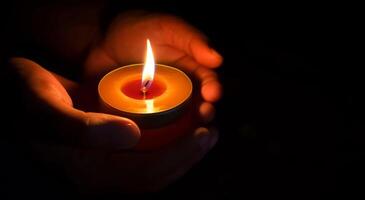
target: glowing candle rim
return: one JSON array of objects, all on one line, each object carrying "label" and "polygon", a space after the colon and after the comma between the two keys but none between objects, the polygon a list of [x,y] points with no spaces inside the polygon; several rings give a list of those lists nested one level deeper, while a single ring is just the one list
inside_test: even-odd
[{"label": "glowing candle rim", "polygon": [[[189,101],[192,95],[193,84],[191,80],[187,74],[181,70],[177,68],[162,64],[155,64],[157,70],[158,67],[166,68],[172,70],[179,72],[180,75],[183,75],[188,82],[189,90],[188,95],[178,103],[172,107],[171,107],[150,113],[144,112],[137,112],[139,111],[132,112],[125,110],[122,109],[110,104],[105,98],[104,100],[101,90],[101,86],[103,82],[103,80],[107,78],[109,75],[114,73],[122,68],[129,68],[138,66],[142,66],[145,64],[143,63],[139,63],[137,64],[132,64],[119,67],[105,74],[99,82],[98,86],[98,90],[99,96],[104,103],[114,109],[120,111],[118,112],[124,113],[128,115],[145,116],[150,116],[159,115],[170,112],[183,106],[187,102]],[[134,100],[137,101],[146,101],[144,100]]]}]

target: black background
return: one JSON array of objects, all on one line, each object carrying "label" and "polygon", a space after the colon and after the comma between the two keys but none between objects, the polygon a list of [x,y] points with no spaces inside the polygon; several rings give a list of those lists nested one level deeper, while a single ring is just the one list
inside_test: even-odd
[{"label": "black background", "polygon": [[[214,2],[182,1],[151,1],[121,2],[117,1],[113,3],[125,8],[137,8],[168,12],[182,17],[209,36],[211,44],[224,56],[224,64],[218,70],[224,89],[223,99],[218,103],[215,124],[220,129],[220,139],[217,146],[196,166],[186,176],[159,193],[137,196],[128,196],[116,194],[103,194],[98,197],[133,199],[137,197],[144,199],[155,197],[166,199],[204,198],[208,199],[259,198],[306,198],[317,199],[342,196],[347,198],[361,194],[364,184],[364,145],[362,107],[362,84],[361,65],[351,62],[357,59],[356,46],[360,44],[353,22],[357,14],[340,5],[312,3],[308,2],[282,3],[219,1]],[[5,175],[3,188],[6,196],[15,198],[30,196],[60,199],[79,196],[62,176],[57,177],[54,172],[49,171],[30,160],[27,154],[5,141],[2,150],[3,158],[1,175]]]}]

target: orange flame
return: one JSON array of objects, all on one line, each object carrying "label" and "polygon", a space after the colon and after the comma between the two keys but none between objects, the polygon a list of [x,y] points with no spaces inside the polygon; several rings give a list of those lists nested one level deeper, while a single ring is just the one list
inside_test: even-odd
[{"label": "orange flame", "polygon": [[151,86],[154,78],[155,70],[155,63],[152,48],[149,39],[147,39],[147,48],[146,57],[143,69],[142,76],[141,91],[145,93],[145,92],[149,91],[148,90]]}]

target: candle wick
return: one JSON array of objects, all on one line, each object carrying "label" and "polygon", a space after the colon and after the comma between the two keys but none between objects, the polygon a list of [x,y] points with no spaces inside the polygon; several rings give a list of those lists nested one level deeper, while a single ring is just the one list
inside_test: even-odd
[{"label": "candle wick", "polygon": [[144,97],[145,97],[147,90],[147,88],[146,87],[142,87],[141,89],[141,93],[142,92]]},{"label": "candle wick", "polygon": [[144,95],[147,91],[149,89],[147,87],[150,81],[151,80],[147,80],[144,84],[143,82],[143,85],[141,89],[141,91]]},{"label": "candle wick", "polygon": [[142,90],[143,98],[145,101],[146,97],[146,90]]},{"label": "candle wick", "polygon": [[146,99],[146,94],[148,89],[147,86],[149,85],[150,81],[151,80],[148,80],[144,82],[142,86],[141,91],[143,95],[143,99]]}]

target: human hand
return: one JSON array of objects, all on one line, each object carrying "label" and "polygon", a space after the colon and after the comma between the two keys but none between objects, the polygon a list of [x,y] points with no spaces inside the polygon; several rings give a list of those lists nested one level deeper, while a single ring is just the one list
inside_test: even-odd
[{"label": "human hand", "polygon": [[39,138],[35,135],[30,136],[32,148],[45,161],[64,169],[79,187],[87,192],[98,192],[112,190],[123,192],[139,192],[154,191],[164,187],[184,174],[210,150],[216,142],[218,137],[217,132],[203,128],[199,128],[193,133],[162,149],[149,152],[138,152],[127,150],[137,143],[140,136],[138,127],[128,119],[116,116],[99,113],[90,113],[79,110],[72,106],[72,100],[69,94],[77,93],[79,86],[75,83],[46,70],[33,61],[23,58],[11,58],[10,64],[20,80],[30,107],[35,115],[28,118],[35,124],[34,129],[39,130],[45,126],[51,126],[52,131],[46,134],[56,134],[57,143]]},{"label": "human hand", "polygon": [[[48,161],[62,166],[69,174],[71,178],[83,188],[103,190],[114,189],[124,192],[136,192],[156,190],[164,187],[185,173],[213,147],[217,140],[218,136],[216,132],[205,128],[199,128],[193,133],[188,135],[179,141],[159,150],[151,152],[135,152],[127,150],[138,142],[140,135],[138,127],[131,121],[125,118],[106,114],[86,112],[73,107],[74,94],[82,93],[82,86],[53,73],[49,72],[37,64],[27,59],[19,58],[13,58],[10,63],[23,82],[34,112],[43,115],[53,123],[56,137],[62,141],[57,144],[37,141],[33,142],[34,149]],[[206,102],[201,104],[200,109],[203,119],[207,120],[211,119],[214,108],[211,103],[218,99],[220,95],[220,86],[215,74],[208,67],[216,67],[221,61],[219,55],[215,64],[211,61],[200,61],[203,50],[210,50],[203,40],[199,40],[190,48],[194,49],[190,54],[178,52],[183,50],[175,49],[175,56],[164,56],[158,52],[156,56],[164,59],[193,73],[202,82],[201,89],[202,95]],[[100,42],[91,52],[85,64],[85,70],[87,77],[96,77],[103,72],[102,66],[111,67],[116,67],[118,63],[131,62],[135,58],[127,52],[118,52],[127,54],[122,61],[116,61],[108,64],[108,59],[103,59],[104,52],[100,46],[106,42]],[[182,23],[183,27],[194,30],[183,22],[176,19],[178,23]],[[173,51],[163,46],[155,48],[155,52],[165,48],[169,51]],[[194,32],[195,36],[203,38],[198,32]],[[145,49],[141,47],[141,55]],[[200,62],[207,64],[208,66],[204,66]],[[170,16],[166,18],[173,20]]]},{"label": "human hand", "polygon": [[166,64],[177,67],[191,74],[200,84],[199,88],[203,101],[199,102],[199,114],[204,121],[210,121],[214,116],[214,108],[213,103],[220,98],[222,90],[216,74],[212,69],[218,67],[222,62],[222,57],[213,49],[208,46],[206,37],[197,30],[182,20],[173,16],[161,14],[155,14],[134,11],[122,14],[117,17],[111,24],[105,35],[92,49],[85,63],[85,76],[92,79],[99,77],[114,68],[132,63],[139,63],[144,60],[146,39],[148,38],[151,40],[155,56],[156,62]]}]

